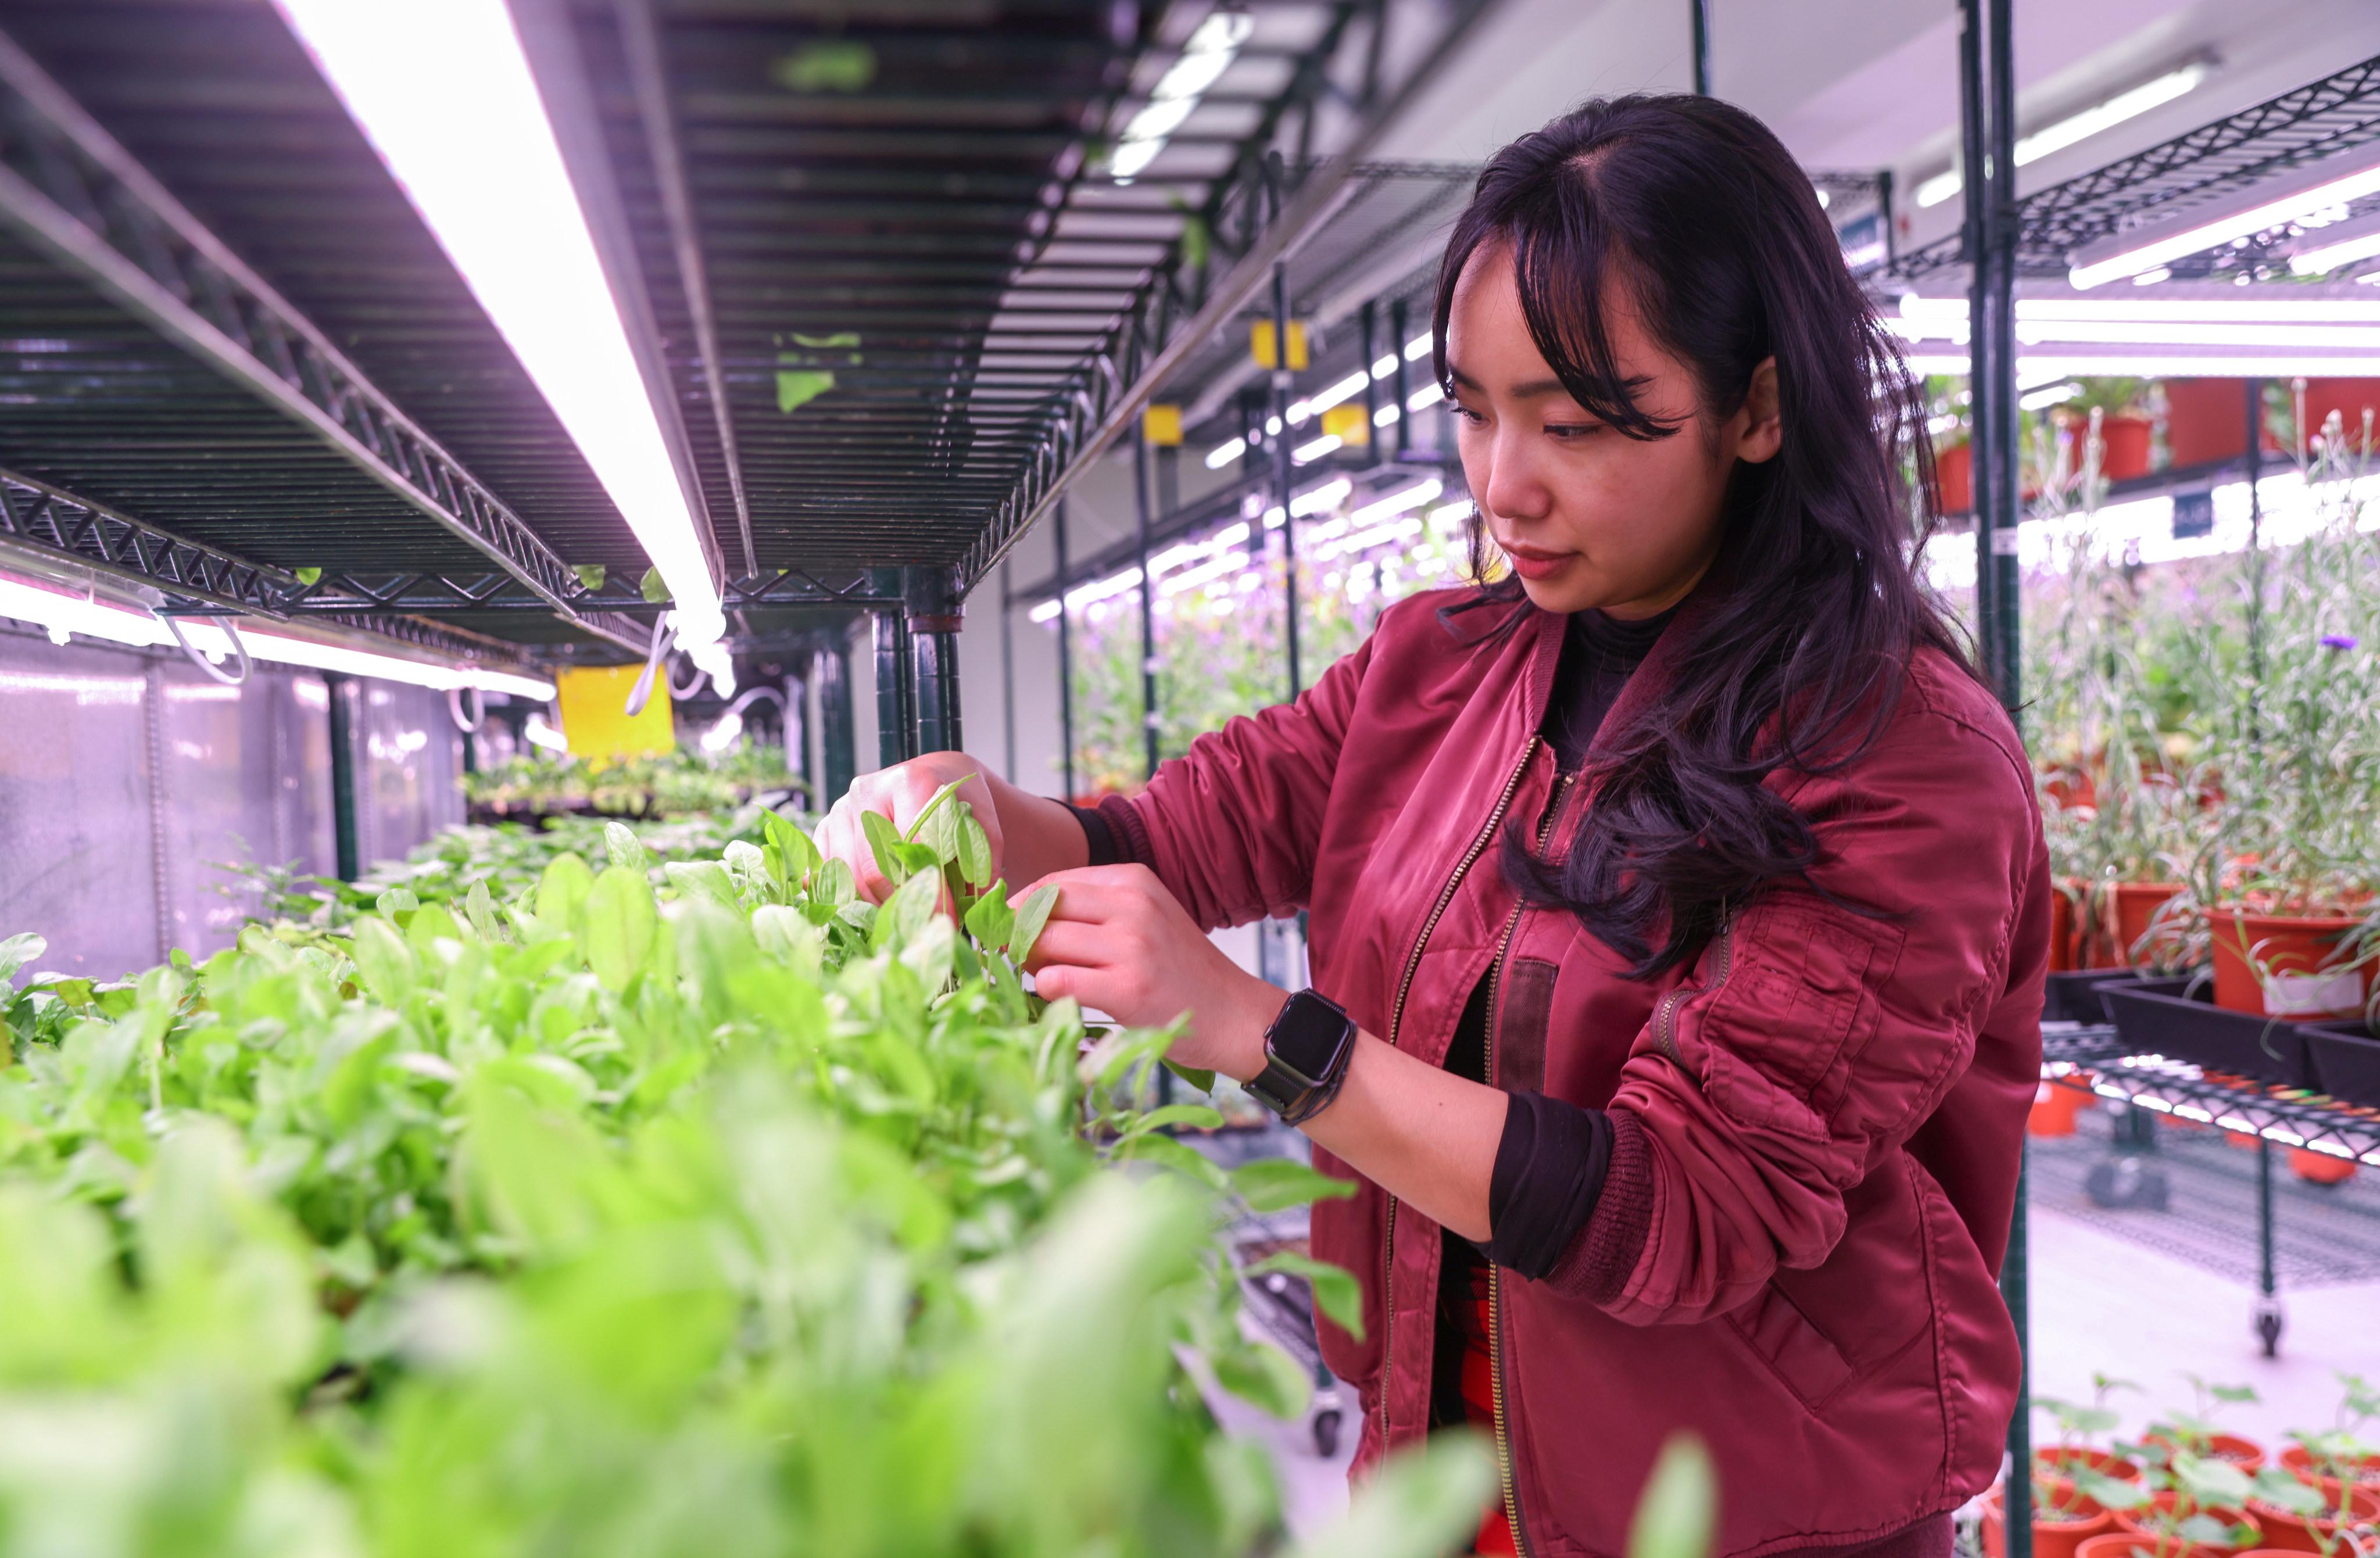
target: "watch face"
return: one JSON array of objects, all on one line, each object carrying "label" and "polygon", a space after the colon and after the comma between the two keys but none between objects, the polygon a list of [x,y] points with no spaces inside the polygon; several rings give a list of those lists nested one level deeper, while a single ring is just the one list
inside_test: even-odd
[{"label": "watch face", "polygon": [[1329,1069],[1346,1035],[1349,1021],[1343,1012],[1312,991],[1302,991],[1293,996],[1283,1008],[1271,1035],[1270,1048],[1278,1057],[1310,1080],[1320,1080]]}]

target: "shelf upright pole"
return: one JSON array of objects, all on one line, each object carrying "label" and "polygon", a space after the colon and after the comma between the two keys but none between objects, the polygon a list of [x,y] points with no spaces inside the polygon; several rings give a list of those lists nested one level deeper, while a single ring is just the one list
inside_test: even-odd
[{"label": "shelf upright pole", "polygon": [[1694,93],[1702,96],[1711,96],[1711,35],[1709,0],[1688,0],[1691,22],[1694,81]]},{"label": "shelf upright pole", "polygon": [[1153,778],[1160,760],[1158,662],[1155,634],[1154,586],[1150,574],[1151,507],[1148,489],[1148,446],[1145,429],[1135,431],[1132,447],[1137,531],[1138,600],[1140,615],[1141,679],[1146,778]]},{"label": "shelf upright pole", "polygon": [[1409,383],[1405,349],[1409,328],[1408,305],[1403,297],[1392,299],[1390,308],[1390,352],[1393,358],[1390,380],[1392,395],[1397,413],[1394,450],[1398,458],[1405,457],[1411,447]]},{"label": "shelf upright pole", "polygon": [[1293,505],[1294,472],[1289,407],[1293,380],[1289,349],[1289,320],[1285,262],[1275,261],[1272,276],[1272,300],[1274,322],[1274,360],[1271,379],[1273,412],[1281,429],[1272,448],[1276,498],[1281,515],[1281,552],[1283,562],[1284,643],[1289,702],[1294,703],[1302,690],[1298,624],[1298,598]]},{"label": "shelf upright pole", "polygon": [[1363,372],[1363,401],[1366,442],[1366,464],[1376,465],[1379,463],[1379,439],[1378,428],[1378,393],[1374,370],[1378,357],[1378,311],[1376,300],[1367,299],[1360,306],[1359,316]]},{"label": "shelf upright pole", "polygon": [[821,812],[847,792],[856,775],[856,726],[850,661],[850,641],[848,630],[836,630],[815,654],[813,672],[820,693],[821,787],[819,805]]},{"label": "shelf upright pole", "polygon": [[2250,583],[2247,628],[2249,670],[2248,733],[2252,747],[2261,745],[2261,694],[2264,672],[2264,643],[2263,622],[2265,583],[2264,555],[2261,543],[2261,483],[2265,380],[2252,376],[2244,380],[2245,441],[2244,467],[2249,497],[2249,530],[2247,558]]},{"label": "shelf upright pole", "polygon": [[906,636],[910,651],[913,730],[910,755],[964,750],[957,645],[963,622],[963,603],[956,570],[948,567],[912,567],[903,570]]},{"label": "shelf upright pole", "polygon": [[[1970,263],[1971,392],[1977,457],[1973,465],[1978,573],[1976,622],[1985,671],[2003,705],[2014,718],[2023,698],[2018,648],[2018,443],[2013,317],[2017,224],[2013,151],[2014,103],[2010,0],[1961,0],[1961,131],[1965,205],[1964,245]],[[2005,1531],[2006,1558],[2032,1558],[2028,1217],[2029,1176],[2021,1141],[2016,1192],[1999,1284],[2020,1341],[2020,1381],[2008,1433],[2009,1489],[2025,1489],[2026,1506],[2021,1513],[2012,1495]]]},{"label": "shelf upright pole", "polygon": [[905,608],[901,603],[901,569],[873,569],[870,575],[873,591],[880,598],[893,598],[892,602],[875,607],[872,626],[878,724],[880,768],[893,767],[916,755],[908,749],[914,740]]},{"label": "shelf upright pole", "polygon": [[1003,558],[1000,572],[1001,604],[1000,640],[1002,665],[1004,777],[1012,784],[1016,782],[1017,767],[1013,614],[1011,562]]},{"label": "shelf upright pole", "polygon": [[2271,1141],[2260,1131],[2257,1138],[2257,1190],[2259,1245],[2259,1296],[2252,1318],[2254,1328],[2262,1342],[2264,1357],[2277,1358],[2277,1345],[2283,1332],[2283,1318],[2277,1294],[2273,1155]]},{"label": "shelf upright pole", "polygon": [[359,875],[354,749],[350,692],[352,678],[342,673],[325,672],[323,677],[327,692],[335,874],[340,881],[353,882]]},{"label": "shelf upright pole", "polygon": [[1071,805],[1075,794],[1073,677],[1070,618],[1065,597],[1070,584],[1067,527],[1068,504],[1062,497],[1051,512],[1059,610],[1057,613],[1062,800]]}]

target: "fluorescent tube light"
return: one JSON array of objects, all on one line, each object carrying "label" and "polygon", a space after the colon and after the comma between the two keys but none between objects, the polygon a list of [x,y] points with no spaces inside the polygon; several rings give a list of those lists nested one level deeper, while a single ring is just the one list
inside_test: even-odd
[{"label": "fluorescent tube light", "polygon": [[524,735],[530,743],[545,750],[565,754],[569,751],[567,737],[533,713],[524,722]]},{"label": "fluorescent tube light", "polygon": [[2380,190],[2380,145],[2367,145],[2250,189],[2232,199],[2087,246],[2076,255],[2068,280],[2078,291],[2121,279]]},{"label": "fluorescent tube light", "polygon": [[2068,380],[2025,394],[2019,398],[2020,407],[2024,410],[2038,410],[2068,401],[2082,392],[2080,383]]},{"label": "fluorescent tube light", "polygon": [[[552,682],[480,667],[439,665],[288,636],[252,625],[237,631],[254,660],[334,671],[444,691],[467,687],[549,702],[556,694]],[[175,642],[167,626],[152,615],[0,577],[0,615],[48,628],[54,640],[77,634],[134,647],[170,647]],[[180,624],[194,648],[214,659],[231,653],[232,645],[220,627],[204,618],[185,618]]]},{"label": "fluorescent tube light", "polygon": [[[2012,150],[2014,164],[2021,167],[2079,142],[2188,93],[2204,81],[2209,66],[2202,61],[2186,65],[2015,141]],[[1964,188],[1961,170],[1954,168],[1920,183],[1915,197],[1919,207],[1932,207],[1958,194]]]},{"label": "fluorescent tube light", "polygon": [[1219,9],[1208,15],[1184,42],[1183,53],[1152,89],[1149,102],[1128,121],[1109,161],[1109,173],[1119,183],[1128,183],[1149,165],[1197,105],[1200,98],[1226,70],[1253,30],[1253,18],[1241,10]]},{"label": "fluorescent tube light", "polygon": [[615,303],[518,38],[503,0],[275,0],[276,5],[530,376],[666,583],[679,618],[680,644],[690,652],[724,634],[722,601]]},{"label": "fluorescent tube light", "polygon": [[1208,452],[1205,458],[1205,465],[1209,470],[1219,469],[1232,462],[1244,456],[1247,447],[1245,440],[1234,438]]},{"label": "fluorescent tube light", "polygon": [[2355,260],[2380,255],[2380,214],[2318,229],[2300,238],[2289,261],[2293,274],[2320,276]]},{"label": "fluorescent tube light", "polygon": [[[2017,363],[2021,381],[2028,374],[2046,381],[2053,378],[2082,377],[2203,378],[2380,377],[2380,354],[2325,356],[2307,352],[2223,355],[2143,349],[2132,352],[2022,355]],[[1905,359],[1913,375],[1966,376],[1972,368],[1968,355],[1912,355]]]},{"label": "fluorescent tube light", "polygon": [[[2162,297],[2155,296],[2100,295],[2078,297],[2018,296],[2015,306],[2018,322],[2067,320],[2336,325],[2359,324],[2380,326],[2380,303],[2334,297],[2311,299],[2281,296],[2301,290],[2291,285],[2237,289],[2252,296],[2222,298]],[[1969,306],[1964,298],[1921,296],[1912,294],[1900,298],[1900,316],[1905,320],[1966,322]]]},{"label": "fluorescent tube light", "polygon": [[1295,464],[1306,464],[1336,450],[1342,446],[1342,441],[1337,435],[1326,434],[1309,442],[1293,449],[1293,459]]}]

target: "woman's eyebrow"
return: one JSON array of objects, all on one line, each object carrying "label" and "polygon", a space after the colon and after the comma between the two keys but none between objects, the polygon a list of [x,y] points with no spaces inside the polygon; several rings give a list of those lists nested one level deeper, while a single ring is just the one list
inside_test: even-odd
[{"label": "woman's eyebrow", "polygon": [[[1521,399],[1536,398],[1549,394],[1567,393],[1566,388],[1558,379],[1549,378],[1525,382],[1513,387],[1509,393],[1512,398]],[[1450,379],[1456,387],[1475,392],[1482,390],[1478,382],[1450,363],[1448,370]]]}]

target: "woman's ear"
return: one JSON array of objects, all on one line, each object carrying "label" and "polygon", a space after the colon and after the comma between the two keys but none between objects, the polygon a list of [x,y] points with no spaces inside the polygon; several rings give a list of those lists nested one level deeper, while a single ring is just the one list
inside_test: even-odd
[{"label": "woman's ear", "polygon": [[1738,458],[1748,463],[1764,463],[1775,457],[1781,445],[1781,424],[1776,360],[1773,356],[1762,360],[1754,369],[1744,400],[1735,417],[1738,433],[1735,452]]}]

